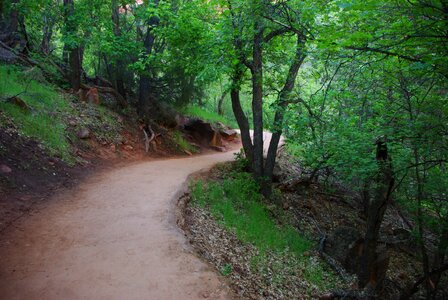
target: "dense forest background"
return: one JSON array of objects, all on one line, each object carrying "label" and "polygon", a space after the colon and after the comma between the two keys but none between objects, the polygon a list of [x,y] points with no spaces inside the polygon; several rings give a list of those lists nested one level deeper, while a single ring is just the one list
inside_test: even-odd
[{"label": "dense forest background", "polygon": [[[359,196],[367,224],[359,273],[359,286],[379,289],[382,283],[377,278],[380,226],[387,206],[399,207],[410,215],[409,225],[418,242],[417,250],[424,270],[401,296],[404,300],[422,287],[427,299],[436,299],[443,272],[447,270],[448,228],[447,170],[448,150],[448,2],[444,0],[337,0],[333,1],[185,0],[122,1],[118,0],[1,0],[0,5],[0,35],[2,59],[8,60],[5,50],[18,54],[17,61],[37,66],[44,76],[81,98],[86,98],[92,85],[101,93],[113,95],[115,110],[136,110],[142,122],[169,126],[175,122],[175,111],[196,110],[222,115],[223,120],[240,128],[246,163],[264,195],[270,198],[277,150],[281,135],[285,136],[287,150],[301,166],[308,181],[342,185]],[[263,158],[263,130],[271,131],[273,135],[266,158]],[[10,74],[2,71],[1,82]]]}]

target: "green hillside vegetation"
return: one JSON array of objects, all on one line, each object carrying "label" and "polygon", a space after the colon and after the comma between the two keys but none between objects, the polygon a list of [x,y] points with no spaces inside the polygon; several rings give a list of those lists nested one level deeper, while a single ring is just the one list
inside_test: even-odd
[{"label": "green hillside vegetation", "polygon": [[[65,94],[60,90],[44,81],[43,76],[37,68],[26,69],[16,66],[4,65],[0,65],[0,76],[2,79],[0,82],[0,108],[6,115],[11,117],[22,133],[27,136],[36,139],[41,142],[52,155],[58,156],[68,161],[73,161],[69,142],[66,136],[66,125],[64,121],[64,116],[72,114],[73,111],[69,104],[71,96]],[[7,102],[10,97],[17,97],[25,102],[27,109],[12,103]]]}]

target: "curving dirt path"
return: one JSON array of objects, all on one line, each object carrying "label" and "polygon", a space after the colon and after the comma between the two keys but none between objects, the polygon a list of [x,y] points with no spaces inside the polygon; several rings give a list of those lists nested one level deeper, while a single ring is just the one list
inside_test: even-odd
[{"label": "curving dirt path", "polygon": [[233,152],[223,153],[186,158],[143,162],[94,176],[74,190],[59,195],[42,208],[18,222],[4,233],[0,240],[0,299],[206,299],[228,299],[232,297],[227,286],[212,269],[193,254],[182,233],[175,225],[175,198],[189,174],[233,158]]}]

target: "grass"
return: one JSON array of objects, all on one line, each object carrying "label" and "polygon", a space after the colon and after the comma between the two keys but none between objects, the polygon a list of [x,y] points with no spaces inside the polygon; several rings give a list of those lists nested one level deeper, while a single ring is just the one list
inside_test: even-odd
[{"label": "grass", "polygon": [[185,139],[179,131],[175,131],[173,134],[172,138],[174,142],[180,149],[181,150],[185,152],[187,151],[191,153],[196,153],[197,151],[197,149],[186,140]]},{"label": "grass", "polygon": [[236,173],[220,182],[209,182],[206,184],[199,182],[193,187],[193,200],[202,207],[208,206],[214,217],[221,221],[225,227],[234,231],[239,239],[245,242],[251,243],[263,250],[269,250],[282,251],[287,248],[290,251],[299,255],[310,249],[311,243],[300,236],[298,232],[290,226],[278,226],[271,217],[266,205],[262,203],[257,184],[253,180],[250,174],[246,173]]},{"label": "grass", "polygon": [[235,120],[226,118],[225,117],[220,115],[215,112],[210,111],[197,106],[189,106],[184,108],[181,112],[187,116],[196,117],[209,122],[220,122],[233,128],[238,128],[238,126]]},{"label": "grass", "polygon": [[[216,181],[199,181],[193,184],[191,189],[193,204],[210,211],[214,218],[226,229],[236,234],[237,238],[243,242],[253,244],[259,251],[259,255],[252,257],[250,263],[253,270],[262,276],[268,277],[275,286],[282,286],[282,282],[290,280],[299,274],[313,285],[325,290],[334,286],[336,280],[331,271],[327,270],[325,265],[315,259],[302,255],[314,246],[310,241],[302,237],[298,231],[287,222],[288,218],[280,208],[275,212],[276,218],[281,220],[283,225],[279,225],[274,217],[271,209],[265,204],[256,184],[249,173],[231,172],[224,176],[224,180]],[[222,274],[227,274],[229,267],[220,270]]]},{"label": "grass", "polygon": [[[54,87],[42,81],[43,77],[35,68],[25,70],[15,66],[5,65],[0,65],[0,99],[0,109],[8,116],[12,118],[22,133],[41,142],[49,152],[50,154],[61,157],[68,162],[72,162],[69,143],[65,135],[65,125],[59,117],[60,113],[69,113],[71,109],[66,100]],[[7,99],[16,95],[30,107],[30,111],[27,111],[14,104],[5,102]]]}]

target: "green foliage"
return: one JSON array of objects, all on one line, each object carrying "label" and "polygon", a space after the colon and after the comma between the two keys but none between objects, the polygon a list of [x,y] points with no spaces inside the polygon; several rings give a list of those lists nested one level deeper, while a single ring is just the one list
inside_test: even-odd
[{"label": "green foliage", "polygon": [[[0,76],[2,80],[0,83],[0,109],[13,119],[21,131],[26,135],[40,141],[49,151],[53,155],[58,156],[72,163],[72,158],[69,143],[65,135],[65,125],[61,119],[61,115],[69,113],[71,109],[63,95],[57,92],[55,88],[47,84],[41,83],[36,80],[41,78],[35,78],[35,69],[23,69],[11,66],[0,65]],[[30,108],[29,112],[11,103],[7,103],[6,99],[16,95],[24,101]]]},{"label": "green foliage", "polygon": [[258,191],[258,186],[253,180],[251,174],[247,173],[236,173],[221,182],[209,182],[206,184],[199,182],[193,187],[192,193],[194,202],[203,207],[208,206],[213,214],[225,227],[230,229],[235,232],[240,239],[246,242],[252,243],[262,250],[270,250],[281,251],[287,248],[292,252],[299,255],[310,248],[311,244],[300,236],[294,228],[287,226],[278,226],[271,218],[268,211],[262,202],[260,193]]},{"label": "green foliage", "polygon": [[[222,181],[195,182],[191,189],[193,203],[209,210],[219,223],[232,232],[242,241],[253,245],[260,250],[259,254],[251,258],[251,268],[261,276],[269,278],[269,282],[280,288],[285,280],[289,280],[293,276],[300,276],[322,289],[332,288],[336,283],[336,279],[330,270],[317,260],[303,256],[304,252],[311,249],[312,243],[305,239],[286,221],[279,225],[272,216],[272,212],[263,201],[257,185],[249,173],[233,173],[226,174]],[[221,270],[222,275],[228,276],[232,271],[232,265],[224,265]],[[280,215],[284,212],[279,210],[274,215]],[[287,216],[282,217],[287,221]]]},{"label": "green foliage", "polygon": [[182,133],[178,131],[174,131],[172,137],[172,138],[174,142],[179,148],[181,151],[185,152],[187,151],[191,153],[196,153],[197,151],[197,149],[192,145],[183,137]]},{"label": "green foliage", "polygon": [[188,116],[192,117],[196,117],[203,120],[211,122],[220,122],[233,128],[237,128],[238,127],[235,120],[233,119],[226,119],[225,117],[221,116],[215,112],[211,111],[209,111],[200,107],[192,105],[190,105],[181,110],[182,113]]}]

